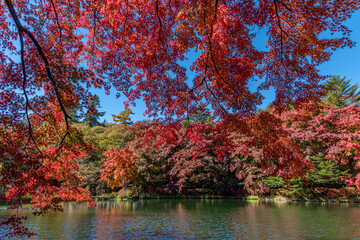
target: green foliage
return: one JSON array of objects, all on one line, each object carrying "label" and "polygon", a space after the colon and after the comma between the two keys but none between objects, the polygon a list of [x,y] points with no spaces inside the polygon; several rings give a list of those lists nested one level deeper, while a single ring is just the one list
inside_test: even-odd
[{"label": "green foliage", "polygon": [[259,196],[255,195],[248,195],[246,198],[247,201],[259,201],[260,200]]},{"label": "green foliage", "polygon": [[358,84],[351,85],[351,79],[347,80],[346,77],[340,78],[342,77],[333,75],[324,82],[325,87],[329,89],[326,94],[323,98],[323,104],[327,105],[337,109],[345,107],[351,104],[360,104],[360,93]]},{"label": "green foliage", "polygon": [[191,123],[196,123],[200,122],[205,123],[210,123],[213,121],[212,118],[210,111],[207,107],[204,106],[204,104],[200,104],[200,106],[196,113],[192,114],[186,119],[184,120],[182,124],[185,126],[187,126]]},{"label": "green foliage", "polygon": [[84,109],[85,108],[81,105],[77,105],[70,108],[68,110],[68,115],[71,117],[70,122],[73,123],[80,123],[85,116]]},{"label": "green foliage", "polygon": [[130,108],[128,108],[121,112],[117,115],[112,114],[113,119],[114,123],[108,125],[113,125],[117,124],[125,126],[129,126],[133,125],[133,121],[132,123],[130,115],[132,115],[134,114]]},{"label": "green foliage", "polygon": [[271,189],[275,189],[282,188],[286,187],[286,186],[282,178],[278,176],[269,176],[271,177],[264,178],[263,183],[264,183]]},{"label": "green foliage", "polygon": [[190,116],[190,123],[194,123],[199,122],[208,123],[212,122],[212,118],[210,113],[208,109],[202,109],[204,110],[199,110],[195,113]]},{"label": "green foliage", "polygon": [[107,150],[111,148],[121,149],[125,147],[126,143],[130,141],[133,137],[131,133],[122,125],[115,125],[110,127],[98,126],[91,127],[87,125],[83,124],[75,124],[74,126],[83,132],[84,136],[84,142],[88,142],[102,150]]},{"label": "green foliage", "polygon": [[102,126],[106,126],[105,121],[102,123],[99,122],[100,118],[101,117],[105,115],[105,112],[99,112],[100,107],[101,109],[99,97],[95,94],[93,97],[89,99],[87,104],[81,104],[72,106],[68,108],[68,113],[71,118],[70,121],[72,123],[83,123],[88,125],[91,127],[100,125]]},{"label": "green foliage", "polygon": [[340,189],[345,187],[347,185],[339,178],[347,174],[347,170],[342,169],[342,166],[326,159],[324,154],[320,154],[309,158],[314,166],[315,167],[308,171],[308,173],[303,178],[291,179],[286,186],[285,182],[279,177],[267,177],[262,180],[269,188],[273,190],[272,192],[276,193],[274,190],[284,195],[291,197],[307,197],[312,198],[328,196],[329,192],[335,189]]},{"label": "green foliage", "polygon": [[314,168],[309,171],[306,177],[309,183],[309,187],[315,188],[315,187],[338,188],[344,187],[345,183],[339,177],[347,175],[347,171],[342,169],[342,166],[326,159],[324,154],[320,154],[317,156],[310,158],[314,166]]},{"label": "green foliage", "polygon": [[165,188],[169,180],[166,175],[166,171],[168,168],[168,162],[166,157],[160,155],[158,151],[153,151],[147,152],[141,150],[136,153],[141,156],[137,164],[139,173],[140,181],[140,191],[147,193],[162,193],[161,189]]},{"label": "green foliage", "polygon": [[[242,193],[246,194],[280,194],[291,197],[304,197],[308,198],[334,196],[345,188],[345,184],[340,177],[350,173],[349,166],[325,158],[327,146],[322,139],[316,138],[318,132],[307,132],[306,125],[323,112],[312,113],[312,107],[301,112],[290,111],[295,117],[297,125],[292,129],[294,133],[291,138],[298,143],[314,167],[308,171],[305,176],[285,181],[279,176],[266,176],[261,165],[261,155],[257,154],[258,149],[252,148],[252,153],[244,155],[244,147],[239,144],[239,149],[228,152],[221,160],[217,159],[213,147],[217,144],[226,144],[226,140],[215,127],[216,123],[211,122],[210,114],[205,110],[191,116],[186,122],[188,129],[180,126],[163,128],[155,123],[140,123],[128,128],[132,123],[129,116],[133,113],[129,108],[117,115],[113,115],[115,124],[107,126],[91,126],[87,124],[75,124],[76,127],[84,133],[83,141],[90,143],[98,149],[85,158],[78,160],[81,174],[86,180],[86,185],[92,192],[99,188],[108,191],[106,187],[97,182],[102,164],[100,160],[102,151],[112,148],[121,149],[128,147],[137,155],[136,170],[139,175],[139,189],[142,194],[178,195],[179,193],[187,195],[229,195]],[[284,118],[284,123],[289,128],[293,127],[291,118]],[[239,134],[239,141],[244,136]],[[200,154],[193,156],[197,150]],[[233,133],[232,137],[235,137],[237,133]],[[192,147],[196,146],[196,151]]]},{"label": "green foliage", "polygon": [[101,117],[105,115],[105,112],[101,112],[97,110],[100,108],[100,101],[98,96],[96,95],[95,94],[93,98],[89,100],[89,108],[84,118],[83,123],[88,125],[91,127],[102,125],[105,125],[99,122],[100,118]]},{"label": "green foliage", "polygon": [[121,149],[125,147],[126,143],[130,141],[133,137],[131,133],[122,125],[115,125],[111,127],[97,126],[91,127],[86,124],[79,124],[73,124],[74,128],[75,127],[83,133],[83,141],[89,143],[97,149],[95,150],[86,157],[77,159],[79,170],[81,177],[85,179],[83,186],[88,187],[93,195],[98,195],[111,190],[106,187],[106,184],[98,181],[101,175],[100,171],[103,167],[103,163],[101,160],[103,157],[102,153],[106,150],[113,148]]},{"label": "green foliage", "polygon": [[95,151],[94,151],[86,157],[81,157],[77,159],[77,163],[79,168],[79,176],[86,180],[82,183],[82,186],[90,191],[92,195],[100,195],[106,191],[107,191],[106,184],[98,181],[101,175],[100,170],[103,166],[103,163],[100,161],[102,157],[101,153],[103,153],[101,151],[97,150]]}]

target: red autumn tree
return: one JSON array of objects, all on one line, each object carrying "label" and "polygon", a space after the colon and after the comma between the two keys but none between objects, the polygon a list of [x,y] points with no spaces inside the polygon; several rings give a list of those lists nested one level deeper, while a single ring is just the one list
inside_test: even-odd
[{"label": "red autumn tree", "polygon": [[[137,166],[141,182],[147,192],[147,186],[160,193],[170,191],[186,189],[193,192],[212,183],[212,194],[230,193],[224,184],[228,181],[233,181],[236,175],[238,179],[243,181],[245,185],[245,190],[251,193],[266,193],[266,186],[260,182],[260,178],[268,176],[279,176],[285,180],[303,176],[311,166],[310,162],[305,159],[298,146],[293,142],[288,140],[292,132],[282,128],[282,123],[276,116],[269,113],[264,112],[255,117],[238,119],[237,123],[243,125],[252,127],[242,128],[242,132],[239,131],[239,126],[230,124],[226,122],[208,123],[189,123],[185,121],[184,124],[175,123],[166,125],[158,122],[145,124],[135,124],[132,129],[136,139],[128,145],[138,157]],[[272,128],[263,128],[263,121],[272,122]]]},{"label": "red autumn tree", "polygon": [[[31,128],[22,122],[18,122],[14,123],[10,126],[4,123],[0,128],[0,143],[1,141],[0,153],[2,164],[0,172],[0,185],[4,186],[6,191],[2,193],[2,197],[10,203],[12,208],[17,209],[18,213],[8,219],[3,221],[1,224],[10,225],[8,235],[10,238],[14,235],[32,235],[26,228],[19,226],[23,219],[20,213],[22,204],[30,201],[34,210],[34,214],[40,215],[52,210],[57,211],[62,210],[61,202],[66,201],[92,201],[90,194],[86,189],[79,188],[79,183],[83,180],[78,177],[77,172],[78,168],[76,164],[75,159],[81,156],[85,156],[91,149],[91,147],[82,143],[81,136],[75,129],[71,129],[66,133],[64,126],[56,126],[49,123],[56,122],[62,123],[63,116],[62,112],[50,105],[46,107],[46,113],[40,115],[33,113],[29,115],[29,122],[31,122]],[[69,135],[64,139],[65,134]],[[43,118],[48,119],[45,122]]]},{"label": "red autumn tree", "polygon": [[288,113],[283,116],[286,121],[291,133],[291,138],[303,146],[304,152],[307,156],[315,156],[324,155],[324,160],[331,161],[345,169],[348,174],[341,177],[351,186],[357,187],[360,190],[360,121],[360,107],[356,105],[351,105],[347,107],[339,109],[332,109],[327,107],[323,107],[311,104],[309,104],[301,111]]},{"label": "red autumn tree", "polygon": [[119,150],[115,148],[111,148],[103,153],[106,158],[103,159],[104,163],[104,169],[101,170],[101,176],[99,181],[106,182],[109,187],[113,188],[118,187],[122,187],[128,182],[134,182],[136,185],[138,182],[138,174],[136,166],[137,157],[132,151],[127,148],[122,148],[124,149]]},{"label": "red autumn tree", "polygon": [[[67,110],[77,104],[87,105],[90,96],[85,87],[103,87],[107,92],[112,85],[116,90],[125,94],[131,103],[140,98],[146,102],[150,116],[159,114],[183,116],[185,112],[196,113],[198,103],[203,100],[213,108],[215,117],[227,118],[233,114],[239,115],[256,111],[255,107],[262,99],[261,90],[273,87],[276,92],[275,106],[281,107],[306,101],[317,97],[321,78],[316,67],[328,59],[335,49],[354,45],[348,38],[350,31],[342,24],[359,7],[358,0],[337,1],[333,0],[258,0],[233,1],[223,0],[211,0],[95,1],[91,0],[39,1],[3,0],[0,10],[0,111],[1,145],[6,146],[2,148],[1,160],[13,159],[14,164],[4,165],[4,171],[15,173],[17,169],[45,169],[47,162],[56,169],[58,159],[63,159],[62,151],[73,151],[71,141],[72,131]],[[195,49],[200,55],[191,67],[196,74],[191,84],[186,75],[186,68],[181,65],[186,53]],[[253,45],[254,29],[266,28],[268,51],[259,50]],[[254,79],[264,76],[264,81],[255,93],[248,88]],[[13,174],[6,185],[9,191],[20,182],[20,175]],[[340,38],[323,38],[322,33],[342,33]],[[48,105],[54,106],[51,113],[63,117],[53,118],[48,116]],[[49,160],[36,163],[53,148],[52,157],[43,157]],[[26,191],[14,191],[20,196],[25,196]],[[51,181],[48,186],[56,187],[58,183]]]},{"label": "red autumn tree", "polygon": [[[150,186],[160,192],[167,188],[168,191],[177,190],[181,192],[183,187],[188,188],[198,188],[206,184],[213,184],[213,191],[218,194],[224,186],[221,186],[222,182],[219,180],[230,173],[226,163],[228,163],[225,158],[233,148],[233,144],[225,128],[219,127],[214,123],[207,123],[197,122],[184,125],[178,124],[165,125],[158,123],[148,124],[144,132],[135,135],[135,140],[132,144],[139,159],[138,167],[141,172],[141,176],[155,186]],[[159,175],[163,177],[155,180],[153,175]],[[160,174],[154,174],[154,172],[160,172]]]},{"label": "red autumn tree", "polygon": [[[306,159],[300,148],[300,146],[293,141],[291,137],[292,132],[282,126],[282,120],[271,111],[262,111],[257,114],[232,123],[226,125],[230,127],[231,137],[236,146],[231,153],[232,158],[241,160],[235,161],[231,164],[231,168],[237,172],[237,177],[244,181],[246,190],[251,193],[266,193],[268,189],[260,180],[264,177],[269,176],[278,176],[284,179],[285,181],[302,176],[312,167],[310,161]],[[242,128],[242,133],[237,130]]]}]

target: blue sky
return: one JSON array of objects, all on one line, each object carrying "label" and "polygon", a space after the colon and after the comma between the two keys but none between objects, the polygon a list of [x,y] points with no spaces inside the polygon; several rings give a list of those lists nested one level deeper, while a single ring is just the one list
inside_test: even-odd
[{"label": "blue sky", "polygon": [[[330,61],[322,64],[319,68],[321,74],[326,75],[340,75],[341,77],[346,76],[347,79],[352,79],[352,84],[359,83],[360,86],[360,26],[359,28],[360,20],[360,11],[358,11],[344,24],[347,26],[353,31],[350,38],[357,43],[355,47],[351,48],[338,49],[332,56]],[[123,97],[117,99],[115,90],[113,88],[110,95],[106,95],[103,90],[97,90],[92,91],[100,97],[101,110],[106,112],[105,116],[101,120],[106,119],[107,122],[112,122],[112,118],[111,114],[116,114],[124,110],[124,106],[123,102],[127,99]],[[146,119],[148,118],[142,114],[146,108],[145,103],[139,100],[136,107],[131,107],[131,108],[135,114],[132,116],[133,122]],[[274,98],[274,94],[270,91],[266,91],[265,106],[272,99]],[[193,53],[188,56],[189,60],[183,64],[190,64],[197,54]],[[191,72],[188,70],[189,79],[191,79]]]}]

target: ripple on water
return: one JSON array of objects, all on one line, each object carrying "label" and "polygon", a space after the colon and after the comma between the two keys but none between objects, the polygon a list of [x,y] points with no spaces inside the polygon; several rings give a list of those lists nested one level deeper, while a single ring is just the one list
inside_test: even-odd
[{"label": "ripple on water", "polygon": [[[27,211],[29,218],[27,226],[39,234],[32,239],[360,239],[359,228],[360,230],[360,210],[359,205],[325,205],[321,206],[314,204],[285,204],[279,205],[273,204],[247,203],[237,200],[143,200],[132,202],[100,202],[95,209],[88,209],[85,204],[64,204],[64,213],[53,213],[40,217],[34,217]],[[9,211],[4,209],[0,213],[0,218],[4,217]],[[0,237],[4,230],[0,228]]]}]

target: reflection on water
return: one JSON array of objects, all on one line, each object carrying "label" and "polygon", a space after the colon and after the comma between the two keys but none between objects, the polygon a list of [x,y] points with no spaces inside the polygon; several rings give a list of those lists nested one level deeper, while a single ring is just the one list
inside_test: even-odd
[{"label": "reflection on water", "polygon": [[[269,203],[245,202],[238,200],[140,200],[138,201],[112,202],[99,202],[95,209],[90,209],[84,204],[68,203],[64,204],[64,212],[48,214],[42,217],[35,217],[28,213],[28,227],[39,234],[32,239],[360,239],[360,209],[358,204],[345,204],[289,203]],[[0,209],[0,218],[9,213],[9,210]]]}]

